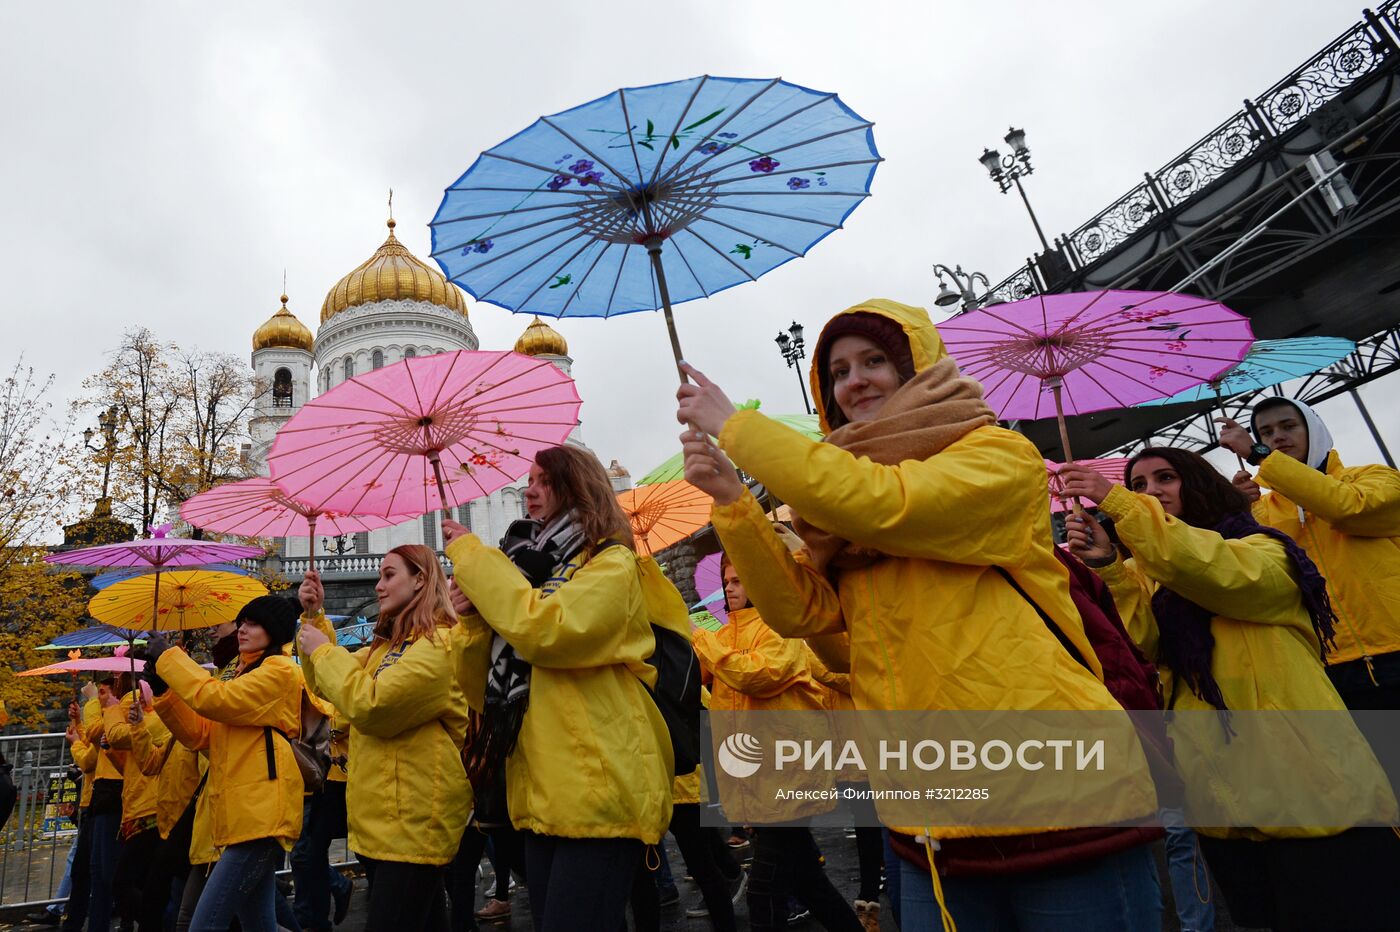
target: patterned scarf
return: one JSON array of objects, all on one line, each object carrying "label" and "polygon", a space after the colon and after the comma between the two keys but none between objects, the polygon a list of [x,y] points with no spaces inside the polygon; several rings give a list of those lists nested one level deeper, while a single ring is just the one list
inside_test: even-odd
[{"label": "patterned scarf", "polygon": [[[1214,641],[1211,631],[1212,612],[1163,587],[1152,596],[1152,608],[1160,630],[1161,662],[1186,684],[1196,696],[1222,712],[1229,713],[1221,691],[1211,671]],[[1329,646],[1335,648],[1334,633],[1335,618],[1326,589],[1326,582],[1315,564],[1292,538],[1277,529],[1259,524],[1248,510],[1227,515],[1212,528],[1225,539],[1239,539],[1254,535],[1265,535],[1281,542],[1294,566],[1303,601],[1321,645],[1321,655],[1324,660]],[[1232,732],[1226,720],[1227,735]]]},{"label": "patterned scarf", "polygon": [[[486,685],[484,714],[474,717],[464,752],[464,762],[474,787],[484,785],[496,774],[514,749],[528,704],[531,667],[504,638],[495,633],[490,648],[491,665]],[[587,542],[582,527],[567,510],[546,524],[529,520],[516,521],[511,525],[501,543],[501,549],[537,590],[562,574],[568,563],[580,553]],[[553,590],[548,588],[540,596],[547,597]]]}]

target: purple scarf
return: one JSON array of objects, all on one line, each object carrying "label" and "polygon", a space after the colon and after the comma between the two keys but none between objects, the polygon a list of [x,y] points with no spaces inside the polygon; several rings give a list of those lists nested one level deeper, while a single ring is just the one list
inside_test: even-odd
[{"label": "purple scarf", "polygon": [[[1184,681],[1195,695],[1218,710],[1228,711],[1218,684],[1211,671],[1214,640],[1210,627],[1213,615],[1210,611],[1161,586],[1152,598],[1152,608],[1160,630],[1160,662]],[[1329,646],[1335,649],[1334,632],[1335,617],[1326,588],[1326,582],[1315,564],[1295,541],[1282,531],[1259,524],[1248,510],[1227,515],[1212,528],[1225,539],[1238,539],[1254,535],[1265,535],[1281,542],[1294,566],[1303,601],[1321,645],[1321,655],[1324,660]]]}]

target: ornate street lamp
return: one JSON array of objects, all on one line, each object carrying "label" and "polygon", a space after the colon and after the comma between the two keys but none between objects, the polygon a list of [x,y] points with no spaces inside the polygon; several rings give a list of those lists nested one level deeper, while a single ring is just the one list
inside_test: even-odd
[{"label": "ornate street lamp", "polygon": [[988,171],[992,181],[997,184],[1004,195],[1014,186],[1023,199],[1045,253],[1051,253],[1051,247],[1043,232],[1020,181],[1021,177],[1034,173],[1024,130],[1012,127],[1003,139],[1011,149],[1011,154],[1003,156],[995,149],[985,149],[979,160]]},{"label": "ornate street lamp", "polygon": [[780,332],[776,338],[780,351],[788,366],[796,369],[805,410],[809,414],[813,414],[813,409],[809,401],[799,361],[805,357],[805,343],[803,337],[803,326],[794,321],[787,332]]},{"label": "ornate street lamp", "polygon": [[[90,452],[98,455],[102,459],[104,469],[101,495],[99,501],[106,501],[108,497],[110,474],[116,446],[116,436],[118,416],[118,407],[113,405],[98,416],[98,432],[89,427],[83,431],[84,447]],[[103,436],[102,446],[94,447],[91,442],[97,432]]]},{"label": "ornate street lamp", "polygon": [[[955,305],[962,304],[962,310],[972,310],[980,306],[989,296],[990,283],[987,277],[981,272],[965,273],[959,265],[952,269],[940,263],[935,263],[933,269],[940,283],[940,290],[934,302],[939,308],[950,308]],[[982,286],[982,293],[980,297],[976,294],[975,285],[979,280]],[[952,288],[945,279],[945,275],[953,280]]]}]

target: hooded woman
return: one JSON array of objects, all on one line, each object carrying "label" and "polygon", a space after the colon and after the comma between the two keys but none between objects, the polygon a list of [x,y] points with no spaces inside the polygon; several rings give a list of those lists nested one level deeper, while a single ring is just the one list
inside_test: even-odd
[{"label": "hooded woman", "polygon": [[[997,426],[976,382],[961,377],[924,310],[878,298],[850,308],[828,322],[816,344],[811,378],[827,440],[816,443],[752,410],[737,412],[722,390],[696,371],[678,393],[688,479],[714,496],[713,524],[766,623],[789,638],[849,633],[851,695],[857,710],[1067,710],[1119,712],[1069,595],[1067,575],[1053,554],[1042,457],[1025,437]],[[902,855],[902,920],[908,928],[992,927],[1037,930],[1057,921],[1078,929],[1156,928],[1161,894],[1147,843],[1160,831],[1146,828],[1076,829],[1025,834],[1025,829],[991,826],[932,827],[902,825]],[[1100,787],[1091,803],[1099,823],[1140,821],[1156,810],[1155,791],[1139,751],[1133,749],[1129,772]],[[806,551],[794,558],[770,528],[759,505],[719,449],[793,508]],[[1037,604],[1082,659],[1073,657],[1037,612]]]},{"label": "hooded woman", "polygon": [[158,634],[150,635],[146,648],[148,678],[156,695],[171,694],[159,707],[162,719],[177,740],[194,750],[208,750],[209,765],[203,794],[208,798],[212,843],[221,850],[217,863],[206,879],[189,927],[195,932],[225,932],[235,917],[246,932],[275,931],[275,874],[301,829],[303,781],[287,736],[299,734],[302,677],[294,661],[282,652],[295,633],[299,608],[294,600],[264,595],[245,604],[238,617],[239,664],[230,680],[213,677],[180,648],[173,648]]},{"label": "hooded woman", "polygon": [[[448,592],[448,583],[434,551],[422,545],[400,545],[384,556],[376,589],[380,615],[372,645],[353,654],[334,644],[318,624],[303,624],[298,641],[309,688],[349,720],[351,747],[346,795],[350,847],[367,865],[371,878],[367,929],[411,932],[446,927],[444,869],[456,852],[472,806],[472,792],[459,754],[468,723],[468,706],[480,708],[481,679],[473,691],[459,679],[459,653],[475,654],[483,666],[486,641],[459,628]],[[299,592],[308,622],[323,619],[323,593],[319,577],[309,572]]]},{"label": "hooded woman", "polygon": [[474,780],[505,766],[509,819],[525,836],[525,861],[535,929],[621,929],[636,872],[642,868],[644,847],[658,843],[670,820],[673,755],[666,723],[646,688],[656,682],[657,670],[647,662],[656,648],[631,531],[602,464],[588,451],[563,445],[540,451],[530,469],[525,501],[531,521],[513,524],[502,549],[489,548],[457,522],[444,521],[443,528],[468,631],[492,636],[484,715],[466,750]]},{"label": "hooded woman", "polygon": [[[1333,637],[1333,613],[1318,568],[1290,537],[1254,521],[1246,497],[1198,454],[1178,449],[1148,447],[1128,461],[1124,488],[1086,467],[1069,464],[1059,470],[1066,493],[1094,501],[1113,521],[1120,541],[1133,555],[1126,562],[1098,522],[1080,513],[1066,519],[1070,549],[1102,575],[1131,631],[1164,675],[1167,709],[1212,714],[1174,717],[1171,732],[1186,788],[1188,818],[1223,828],[1200,828],[1201,845],[1235,921],[1243,925],[1314,930],[1394,929],[1400,922],[1400,903],[1389,890],[1400,865],[1400,840],[1388,828],[1345,829],[1381,818],[1394,824],[1397,807],[1382,770],[1325,674],[1321,656]],[[1247,716],[1260,711],[1336,711],[1334,716]],[[1297,824],[1304,812],[1321,828]],[[1345,897],[1327,894],[1344,887]]]},{"label": "hooded woman", "polygon": [[[1378,464],[1345,467],[1335,449],[1330,431],[1312,408],[1302,402],[1276,397],[1259,402],[1251,413],[1251,434],[1233,421],[1221,418],[1220,443],[1259,468],[1253,480],[1243,469],[1235,478],[1235,484],[1256,500],[1252,511],[1260,522],[1292,536],[1325,573],[1330,597],[1337,617],[1336,646],[1327,656],[1328,673],[1349,709],[1400,709],[1400,471]],[[1271,491],[1261,495],[1261,484]]]}]

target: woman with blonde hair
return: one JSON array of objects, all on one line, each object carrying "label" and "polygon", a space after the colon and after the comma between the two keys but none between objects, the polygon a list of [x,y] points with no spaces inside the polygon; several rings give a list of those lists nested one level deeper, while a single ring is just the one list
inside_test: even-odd
[{"label": "woman with blonde hair", "polygon": [[673,755],[665,721],[648,691],[658,675],[648,661],[656,645],[631,532],[602,464],[588,451],[561,445],[540,452],[531,466],[525,500],[530,520],[513,523],[500,549],[490,548],[456,522],[443,522],[466,631],[492,638],[484,717],[466,751],[475,777],[505,766],[509,820],[525,834],[525,860],[535,929],[619,929],[645,847],[658,843],[670,820]]},{"label": "woman with blonde hair", "polygon": [[351,748],[347,786],[348,844],[366,866],[370,884],[366,929],[377,931],[392,929],[407,931],[446,927],[444,868],[454,857],[472,806],[472,794],[460,756],[469,706],[480,709],[481,679],[473,686],[459,678],[458,657],[481,655],[473,668],[484,672],[486,637],[458,626],[443,571],[433,550],[423,545],[402,545],[385,554],[376,588],[380,613],[372,644],[353,654],[335,644],[323,611],[324,591],[318,574],[307,572],[299,593],[304,612],[298,643],[309,690],[331,703],[349,722]]}]

